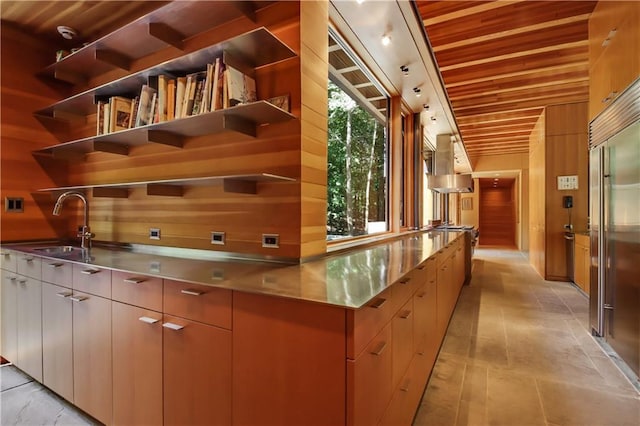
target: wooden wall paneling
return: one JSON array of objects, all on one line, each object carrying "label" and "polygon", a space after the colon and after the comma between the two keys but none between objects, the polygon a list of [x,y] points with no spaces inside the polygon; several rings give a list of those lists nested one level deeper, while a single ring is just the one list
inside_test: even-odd
[{"label": "wooden wall paneling", "polygon": [[301,102],[304,108],[300,117],[301,127],[301,197],[300,213],[301,217],[300,230],[300,258],[326,253],[327,181],[327,136],[328,108],[327,104],[328,54],[328,6],[326,2],[312,1],[314,2],[300,2],[300,56]]},{"label": "wooden wall paneling", "polygon": [[389,161],[390,177],[387,190],[387,195],[389,206],[389,230],[395,233],[400,232],[400,214],[399,210],[400,206],[401,179],[404,179],[400,172],[403,159],[401,153],[402,130],[401,123],[401,104],[402,100],[399,96],[395,96],[390,99],[389,105],[390,111],[389,134],[388,144],[389,144],[390,159]]},{"label": "wooden wall paneling", "polygon": [[530,263],[541,276],[545,276],[545,196],[544,196],[546,173],[545,172],[545,145],[544,141],[545,123],[545,116],[544,111],[540,116],[530,136],[529,171],[529,216],[530,230],[529,235],[530,239],[529,252]]},{"label": "wooden wall paneling", "polygon": [[[33,116],[31,112],[55,101],[60,95],[56,89],[48,86],[33,76],[36,72],[45,66],[55,48],[28,35],[3,22],[1,29],[1,93],[1,105],[2,113],[0,125],[1,142],[0,167],[0,190],[2,201],[2,212],[0,216],[3,242],[59,237],[58,231],[71,216],[70,212],[59,218],[54,218],[51,213],[54,203],[50,197],[33,197],[32,192],[41,187],[55,186],[64,176],[66,167],[64,163],[56,166],[56,170],[49,172],[41,168],[39,162],[31,154],[32,150],[57,143],[55,136],[50,133]],[[24,213],[4,213],[4,197],[15,197],[24,198]]]}]

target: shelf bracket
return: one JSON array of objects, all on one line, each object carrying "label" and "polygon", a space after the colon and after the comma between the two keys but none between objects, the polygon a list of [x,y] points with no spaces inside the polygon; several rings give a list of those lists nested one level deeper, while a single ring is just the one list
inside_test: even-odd
[{"label": "shelf bracket", "polygon": [[237,179],[228,178],[223,180],[223,188],[224,192],[228,192],[250,194],[257,194],[257,181],[252,181]]},{"label": "shelf bracket", "polygon": [[233,115],[226,115],[226,113],[223,117],[223,129],[230,130],[245,134],[254,137],[257,135],[256,126],[253,122],[241,117]]},{"label": "shelf bracket", "polygon": [[148,34],[153,37],[169,45],[171,45],[181,50],[184,50],[183,43],[184,36],[172,28],[165,24],[160,22],[150,22],[148,28]]},{"label": "shelf bracket", "polygon": [[129,154],[129,150],[127,146],[110,142],[100,141],[93,141],[93,150],[96,151],[110,153],[120,155],[125,155],[125,156]]},{"label": "shelf bracket", "polygon": [[147,141],[150,142],[182,148],[183,146],[183,137],[169,132],[158,130],[147,130]]},{"label": "shelf bracket", "polygon": [[66,149],[53,149],[51,153],[53,159],[58,160],[80,160],[84,159],[84,154],[72,150]]},{"label": "shelf bracket", "polygon": [[183,197],[183,187],[179,185],[157,184],[147,184],[147,195],[168,196],[179,197]]},{"label": "shelf bracket", "polygon": [[95,59],[102,62],[106,63],[126,71],[130,71],[130,66],[131,60],[126,56],[116,52],[108,50],[95,50]]},{"label": "shelf bracket", "polygon": [[84,76],[80,74],[67,71],[58,70],[56,69],[54,73],[54,79],[62,81],[76,85],[83,85],[87,84],[87,80]]},{"label": "shelf bracket", "polygon": [[253,22],[256,23],[256,15],[255,10],[252,6],[250,2],[246,1],[232,1],[231,4],[245,16]]},{"label": "shelf bracket", "polygon": [[118,188],[98,187],[94,187],[92,190],[93,197],[112,198],[128,198],[129,194],[128,189],[124,188]]}]

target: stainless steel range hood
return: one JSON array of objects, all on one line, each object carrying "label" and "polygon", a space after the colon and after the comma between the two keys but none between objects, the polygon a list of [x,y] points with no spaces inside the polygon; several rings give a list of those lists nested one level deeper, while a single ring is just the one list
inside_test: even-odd
[{"label": "stainless steel range hood", "polygon": [[436,148],[434,159],[434,166],[433,175],[428,175],[428,188],[439,193],[470,193],[474,191],[474,182],[471,174],[454,174],[454,149],[451,135],[437,135]]}]

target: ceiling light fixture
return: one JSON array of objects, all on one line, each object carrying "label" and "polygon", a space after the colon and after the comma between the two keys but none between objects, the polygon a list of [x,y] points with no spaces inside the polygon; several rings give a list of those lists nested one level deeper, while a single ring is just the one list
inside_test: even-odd
[{"label": "ceiling light fixture", "polygon": [[78,35],[77,31],[70,27],[66,26],[59,26],[58,25],[57,30],[62,37],[66,39],[70,40],[77,36]]},{"label": "ceiling light fixture", "polygon": [[390,35],[386,34],[385,33],[382,37],[381,41],[384,46],[388,46],[391,42],[391,38]]},{"label": "ceiling light fixture", "polygon": [[365,0],[357,0],[355,1],[359,4],[362,4]]},{"label": "ceiling light fixture", "polygon": [[426,110],[429,110],[430,106],[427,104],[423,104],[423,108]]},{"label": "ceiling light fixture", "polygon": [[400,68],[401,71],[405,77],[409,76],[409,68],[405,65],[400,66]]},{"label": "ceiling light fixture", "polygon": [[421,89],[417,87],[414,87],[413,90],[416,96],[419,97],[421,96]]}]

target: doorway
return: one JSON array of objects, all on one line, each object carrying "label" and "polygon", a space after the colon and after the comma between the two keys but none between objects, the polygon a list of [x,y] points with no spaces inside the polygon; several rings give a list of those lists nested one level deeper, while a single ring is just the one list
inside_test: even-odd
[{"label": "doorway", "polygon": [[479,245],[487,245],[509,247],[514,247],[516,244],[516,207],[515,178],[480,178],[479,183],[480,188],[479,195]]}]

